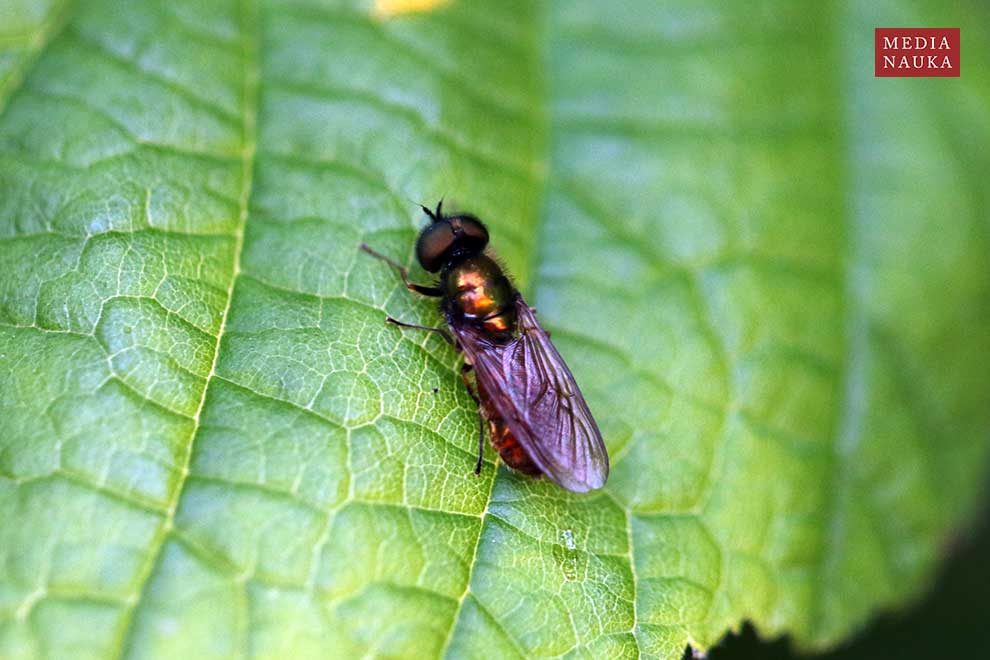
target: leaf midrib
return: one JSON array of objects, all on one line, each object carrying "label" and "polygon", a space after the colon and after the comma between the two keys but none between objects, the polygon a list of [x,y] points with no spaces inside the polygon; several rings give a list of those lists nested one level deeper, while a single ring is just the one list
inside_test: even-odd
[{"label": "leaf midrib", "polygon": [[143,600],[170,534],[174,527],[175,515],[180,504],[189,473],[194,447],[201,425],[201,417],[214,376],[235,287],[240,271],[240,263],[253,186],[257,143],[257,118],[259,102],[260,72],[260,30],[257,0],[241,0],[241,53],[244,64],[242,89],[243,95],[241,169],[242,184],[235,230],[231,275],[227,289],[226,301],[216,338],[211,364],[193,420],[193,428],[186,443],[178,478],[163,521],[152,542],[153,546],[139,576],[135,595],[126,613],[113,657],[121,658],[128,655],[137,611]]},{"label": "leaf midrib", "polygon": [[[534,151],[533,171],[538,173],[532,178],[538,201],[535,205],[534,216],[527,225],[531,238],[525,280],[531,293],[537,289],[537,277],[539,270],[539,245],[542,239],[547,197],[552,185],[550,177],[553,171],[553,115],[550,96],[551,74],[550,56],[547,51],[550,42],[546,35],[549,9],[546,3],[541,3],[538,12],[538,26],[534,28],[537,54],[535,59],[539,68],[541,96],[533,102],[540,120],[533,132],[542,136],[541,148]],[[494,465],[495,472],[486,498],[477,540],[471,557],[465,589],[458,601],[448,634],[441,649],[440,657],[446,657],[456,633],[466,599],[472,592],[471,584],[478,554],[489,517],[489,513],[496,482],[499,478],[497,459]],[[632,523],[634,512],[610,491],[607,486],[600,493],[613,502],[624,514],[629,569],[633,579],[632,625],[629,631],[637,655],[641,655],[639,633],[639,597],[636,573]],[[526,657],[526,651],[517,638],[480,601],[476,601],[498,627],[521,657]],[[564,654],[581,647],[580,632],[574,629],[575,645]],[[494,516],[505,524],[511,524],[499,517]],[[538,300],[532,297],[531,302],[538,304]]]}]

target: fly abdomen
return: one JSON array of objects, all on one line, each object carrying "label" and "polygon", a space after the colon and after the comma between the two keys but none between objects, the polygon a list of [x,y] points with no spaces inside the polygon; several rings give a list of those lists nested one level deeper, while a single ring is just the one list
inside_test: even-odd
[{"label": "fly abdomen", "polygon": [[542,474],[540,468],[536,466],[526,451],[518,442],[512,434],[510,430],[501,418],[488,421],[493,445],[506,465],[524,474],[534,476]]},{"label": "fly abdomen", "polygon": [[543,474],[532,460],[529,455],[516,439],[493,403],[490,394],[479,380],[478,389],[482,409],[489,425],[491,443],[507,466],[525,474],[533,476]]}]

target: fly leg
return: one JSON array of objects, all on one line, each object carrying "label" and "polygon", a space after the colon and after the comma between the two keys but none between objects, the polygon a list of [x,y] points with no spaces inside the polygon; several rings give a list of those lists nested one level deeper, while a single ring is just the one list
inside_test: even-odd
[{"label": "fly leg", "polygon": [[475,476],[480,476],[484,452],[484,446],[485,442],[484,435],[484,418],[479,406],[478,412],[479,424],[479,442],[478,457],[474,471]]},{"label": "fly leg", "polygon": [[484,418],[479,398],[476,393],[468,377],[468,373],[473,369],[472,365],[465,362],[461,368],[461,377],[469,394],[477,405],[479,424],[479,440],[478,459],[474,471],[475,476],[479,476],[481,471],[484,451]]},{"label": "fly leg", "polygon": [[[426,286],[413,283],[408,280],[408,272],[403,266],[386,256],[376,251],[363,242],[359,249],[383,261],[398,272],[405,286],[410,290],[425,296],[440,297],[444,294],[439,288]],[[446,330],[402,322],[387,315],[386,321],[400,327],[434,332],[440,335],[443,339],[456,348],[454,340]]]},{"label": "fly leg", "polygon": [[426,286],[410,282],[408,278],[408,273],[405,267],[386,256],[376,251],[363,242],[359,249],[383,261],[398,272],[405,286],[410,290],[425,296],[436,297],[441,297],[443,294],[439,288],[435,287]]},{"label": "fly leg", "polygon": [[456,344],[450,334],[444,329],[405,323],[387,315],[385,321],[402,328],[411,329],[416,329],[435,333],[442,337],[447,342],[456,348]]}]

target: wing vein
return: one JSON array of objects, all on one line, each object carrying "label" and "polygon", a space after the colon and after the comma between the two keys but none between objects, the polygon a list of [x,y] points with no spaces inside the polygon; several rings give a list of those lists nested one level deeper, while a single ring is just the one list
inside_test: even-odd
[{"label": "wing vein", "polygon": [[492,344],[474,327],[452,327],[472,364],[480,383],[491,395],[491,404],[505,421],[516,440],[545,475],[565,489],[581,492],[601,487],[607,478],[609,466],[607,452],[598,427],[567,365],[538,323],[531,310],[520,297],[516,302],[520,333],[507,344]]}]

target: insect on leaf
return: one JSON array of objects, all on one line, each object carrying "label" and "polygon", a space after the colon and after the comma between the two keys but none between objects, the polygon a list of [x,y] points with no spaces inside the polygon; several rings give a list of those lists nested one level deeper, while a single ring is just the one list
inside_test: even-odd
[{"label": "insect on leaf", "polygon": [[[950,534],[966,526],[987,461],[990,420],[990,237],[983,172],[990,171],[988,14],[982,1],[892,0],[882,3],[724,3],[461,1],[383,17],[365,1],[239,0],[154,2],[17,0],[0,9],[0,657],[41,657],[679,657],[688,643],[707,649],[746,619],[767,635],[790,634],[803,649],[838,645],[880,611],[906,605],[926,590]],[[599,423],[613,463],[606,488],[583,495],[497,468],[490,450],[479,478],[472,475],[478,419],[459,378],[457,356],[439,337],[408,335],[382,322],[384,314],[426,326],[443,323],[434,305],[411,297],[390,271],[357,250],[362,241],[410,266],[422,214],[410,200],[431,203],[442,196],[486,220],[503,265],[554,337]],[[877,25],[962,25],[961,78],[874,79],[872,37]]]}]

